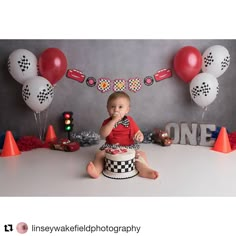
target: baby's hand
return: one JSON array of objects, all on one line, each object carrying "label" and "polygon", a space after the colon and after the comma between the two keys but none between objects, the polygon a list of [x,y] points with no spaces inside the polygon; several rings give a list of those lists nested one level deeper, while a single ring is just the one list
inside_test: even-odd
[{"label": "baby's hand", "polygon": [[112,116],[112,120],[113,120],[117,122],[121,120],[121,116],[119,112],[115,112]]},{"label": "baby's hand", "polygon": [[144,138],[144,135],[143,134],[140,130],[135,134],[134,139],[134,140],[138,142],[142,142]]}]

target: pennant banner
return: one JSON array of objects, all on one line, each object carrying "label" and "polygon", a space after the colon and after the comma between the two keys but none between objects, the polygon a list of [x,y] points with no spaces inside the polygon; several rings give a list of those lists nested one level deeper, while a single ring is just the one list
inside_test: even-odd
[{"label": "pennant banner", "polygon": [[[96,86],[98,90],[102,93],[108,92],[112,89],[114,91],[124,91],[128,88],[130,91],[134,92],[138,92],[142,87],[142,83],[141,79],[137,77],[128,79],[128,80],[121,78],[116,79],[112,80],[109,78],[101,78],[97,79],[93,77],[87,77],[80,70],[76,69],[69,69],[67,72],[66,77],[77,81],[80,83],[83,83],[86,77],[86,85],[90,87],[92,87]],[[153,76],[146,76],[143,80],[144,85],[148,86],[152,86],[154,83],[154,81],[158,82],[165,79],[172,77],[172,73],[171,69],[161,69],[156,72]]]}]

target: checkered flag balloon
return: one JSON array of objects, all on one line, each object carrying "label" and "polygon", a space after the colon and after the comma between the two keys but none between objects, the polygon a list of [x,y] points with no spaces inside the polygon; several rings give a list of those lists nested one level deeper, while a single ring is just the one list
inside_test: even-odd
[{"label": "checkered flag balloon", "polygon": [[37,59],[35,55],[31,52],[25,49],[17,49],[11,53],[8,59],[8,70],[9,72],[16,81],[22,84],[24,84],[25,81],[29,79],[33,79],[38,74]]},{"label": "checkered flag balloon", "polygon": [[54,94],[53,86],[51,84],[48,80],[43,77],[39,76],[36,76],[35,78],[31,80],[27,80],[24,84],[22,90],[22,95],[23,99],[28,106],[35,112],[38,113],[46,109],[51,104]]},{"label": "checkered flag balloon", "polygon": [[190,83],[190,91],[191,97],[196,104],[204,108],[205,107],[206,107],[213,102],[218,94],[219,90],[219,85],[217,79],[212,75],[208,73],[199,73],[198,75],[194,77],[192,81]]},{"label": "checkered flag balloon", "polygon": [[210,47],[203,53],[202,58],[202,70],[203,72],[211,74],[217,78],[221,76],[228,68],[230,64],[230,55],[227,49],[224,47],[220,45],[215,45]]}]

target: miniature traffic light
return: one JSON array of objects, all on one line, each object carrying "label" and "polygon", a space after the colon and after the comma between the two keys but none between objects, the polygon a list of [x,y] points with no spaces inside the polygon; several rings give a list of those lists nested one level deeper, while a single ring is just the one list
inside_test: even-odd
[{"label": "miniature traffic light", "polygon": [[73,129],[73,112],[67,111],[65,112],[63,112],[64,125],[64,129],[67,133],[68,131],[68,139],[70,139],[70,133]]}]

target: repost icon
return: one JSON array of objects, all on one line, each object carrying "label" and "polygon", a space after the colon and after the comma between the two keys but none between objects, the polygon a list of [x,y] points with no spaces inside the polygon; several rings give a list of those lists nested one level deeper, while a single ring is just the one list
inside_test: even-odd
[{"label": "repost icon", "polygon": [[13,231],[13,225],[11,224],[8,224],[4,225],[4,228],[5,232],[9,232]]}]

